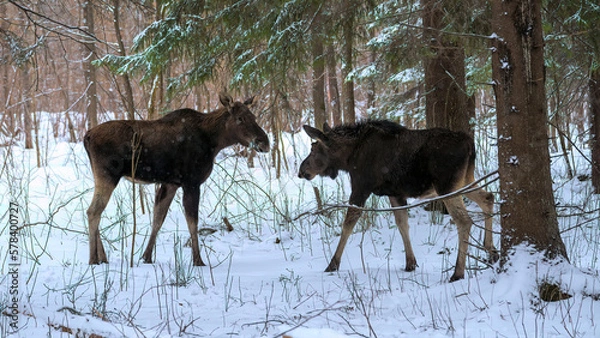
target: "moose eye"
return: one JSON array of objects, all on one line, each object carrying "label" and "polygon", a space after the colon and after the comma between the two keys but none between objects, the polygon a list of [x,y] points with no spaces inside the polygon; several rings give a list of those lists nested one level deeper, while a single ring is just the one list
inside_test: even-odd
[{"label": "moose eye", "polygon": [[241,117],[237,117],[236,120],[236,124],[238,124],[238,125],[243,123],[243,118]]}]

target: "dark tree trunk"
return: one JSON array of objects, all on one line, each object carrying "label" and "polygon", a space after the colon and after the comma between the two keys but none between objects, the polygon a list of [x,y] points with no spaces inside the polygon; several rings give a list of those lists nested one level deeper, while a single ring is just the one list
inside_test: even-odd
[{"label": "dark tree trunk", "polygon": [[498,157],[500,181],[500,208],[501,218],[503,263],[508,259],[507,254],[512,247],[522,243],[530,243],[551,258],[561,256],[567,259],[567,253],[559,232],[550,171],[549,142],[547,132],[547,110],[545,94],[544,62],[541,14],[541,0],[521,0],[513,1],[493,0],[492,5],[492,30],[497,36],[493,43],[492,65],[494,87],[497,105],[498,143]]},{"label": "dark tree trunk", "polygon": [[592,138],[591,142],[592,152],[592,183],[596,194],[600,194],[600,69],[597,68],[591,71],[591,75],[589,81],[589,89],[590,111],[592,122]]},{"label": "dark tree trunk", "polygon": [[440,32],[445,26],[443,2],[435,0],[423,0],[423,22],[425,29],[424,37],[432,52],[431,56],[426,57],[424,61],[425,67],[426,127],[442,127],[457,131],[471,132],[469,121],[474,115],[474,111],[469,111],[469,97],[466,92],[465,67],[465,57],[464,48],[457,42],[452,42]]},{"label": "dark tree trunk", "polygon": [[354,28],[354,17],[350,10],[349,13],[343,23],[343,60],[342,69],[343,113],[344,123],[354,123],[356,119],[355,114],[354,82],[349,75],[353,68],[353,50]]}]

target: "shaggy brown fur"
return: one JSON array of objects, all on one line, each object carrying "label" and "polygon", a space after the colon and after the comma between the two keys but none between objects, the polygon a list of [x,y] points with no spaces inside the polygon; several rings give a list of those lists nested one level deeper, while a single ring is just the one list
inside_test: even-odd
[{"label": "shaggy brown fur", "polygon": [[[299,177],[311,180],[317,175],[335,178],[340,170],[350,173],[352,191],[349,203],[361,208],[371,194],[388,196],[392,206],[403,206],[407,204],[407,198],[428,197],[447,194],[474,182],[475,149],[473,140],[467,134],[444,129],[410,130],[390,121],[378,121],[372,120],[356,124],[339,126],[332,129],[325,124],[323,131],[307,126],[303,127],[310,137],[316,140],[308,157],[302,162],[299,172]],[[457,225],[459,237],[459,245],[455,271],[450,281],[464,278],[464,274],[469,235],[472,222],[463,203],[462,196],[456,196],[443,201]],[[492,243],[492,227],[493,195],[480,188],[464,195],[479,205],[486,216],[484,245],[492,260],[498,260],[498,255]],[[325,271],[338,271],[346,242],[361,214],[360,208],[349,208],[343,224],[341,237],[334,255]],[[403,240],[406,254],[406,271],[413,271],[417,265],[409,237],[407,210],[396,210],[394,216]]]},{"label": "shaggy brown fur", "polygon": [[221,149],[237,143],[253,147],[260,152],[266,152],[270,149],[268,136],[258,125],[254,116],[248,108],[254,103],[252,98],[243,103],[234,102],[230,95],[220,93],[220,99],[224,108],[205,114],[189,109],[182,109],[174,111],[157,120],[151,121],[137,121],[123,120],[107,122],[89,130],[84,138],[84,145],[90,159],[95,185],[93,199],[87,212],[89,224],[90,250],[89,264],[96,264],[108,262],[100,237],[99,228],[100,217],[121,177],[125,177],[143,183],[161,183],[156,194],[152,230],[143,258],[146,263],[151,263],[157,234],[161,227],[176,191],[180,186],[183,190],[183,203],[187,224],[191,236],[193,265],[204,265],[200,256],[197,231],[199,194],[200,185],[208,178],[212,170],[214,159]]}]

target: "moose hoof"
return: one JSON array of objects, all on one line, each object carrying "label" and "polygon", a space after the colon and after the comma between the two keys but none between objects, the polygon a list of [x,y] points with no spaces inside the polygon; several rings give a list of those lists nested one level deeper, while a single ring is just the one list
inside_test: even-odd
[{"label": "moose hoof", "polygon": [[328,266],[324,271],[325,272],[333,272],[338,271],[338,268],[336,267],[332,267]]},{"label": "moose hoof", "polygon": [[417,266],[416,260],[412,260],[414,261],[407,261],[405,269],[406,272],[411,272],[415,270]]},{"label": "moose hoof", "polygon": [[202,260],[201,258],[197,258],[199,259],[194,259],[193,261],[193,265],[196,266],[206,266],[206,265]]},{"label": "moose hoof", "polygon": [[339,270],[339,264],[335,263],[336,262],[331,262],[325,270],[324,272],[334,272]]},{"label": "moose hoof", "polygon": [[451,283],[459,280],[464,279],[464,276],[460,276],[455,274],[450,278],[449,282]]},{"label": "moose hoof", "polygon": [[105,258],[105,260],[94,260],[90,259],[89,264],[90,265],[99,265],[104,263],[108,264],[108,262]]}]

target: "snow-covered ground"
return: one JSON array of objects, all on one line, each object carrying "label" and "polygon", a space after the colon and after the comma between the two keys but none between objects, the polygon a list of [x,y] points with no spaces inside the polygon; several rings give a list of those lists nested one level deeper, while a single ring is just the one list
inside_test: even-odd
[{"label": "snow-covered ground", "polygon": [[[92,196],[93,181],[83,145],[42,137],[41,168],[36,167],[36,151],[23,149],[20,144],[1,149],[3,161],[0,165],[0,311],[0,337],[177,337],[449,337],[600,337],[599,214],[600,200],[591,193],[590,181],[566,180],[561,157],[554,158],[553,169],[563,239],[568,249],[572,265],[545,261],[524,246],[517,249],[506,272],[499,273],[470,257],[468,278],[448,284],[456,257],[457,233],[448,216],[434,223],[430,214],[419,207],[410,210],[411,237],[419,266],[414,272],[405,272],[403,245],[391,213],[365,213],[346,247],[339,273],[323,273],[336,247],[344,212],[343,208],[318,215],[313,186],[319,188],[324,204],[346,204],[350,192],[348,176],[307,182],[296,177],[297,168],[308,151],[310,142],[304,135],[286,136],[287,162],[279,179],[269,165],[270,155],[258,155],[254,169],[228,149],[220,154],[210,179],[201,187],[200,227],[217,231],[202,231],[201,250],[206,267],[191,267],[190,250],[185,244],[189,237],[178,193],[157,240],[155,264],[143,264],[140,259],[150,228],[154,186],[143,187],[144,213],[136,190],[137,234],[135,238],[133,269],[129,267],[133,227],[131,182],[122,181],[113,195],[101,221],[101,233],[110,263],[98,266],[89,266],[86,210]],[[559,283],[572,298],[550,303],[539,300],[537,286],[543,279]],[[589,165],[575,155],[577,174],[589,174]],[[386,199],[370,198],[368,206],[387,207]],[[477,224],[483,220],[475,204],[468,205]],[[11,220],[21,228],[16,238],[11,233]],[[476,227],[471,234],[474,242],[484,237]],[[472,246],[469,253],[477,258],[485,254]],[[225,231],[224,217],[235,227],[233,232]],[[21,314],[9,316],[16,303]],[[479,174],[496,169],[492,167],[480,169]],[[9,211],[10,205],[18,205],[18,212]],[[17,262],[10,250],[17,249]],[[500,231],[497,216],[494,229]],[[493,163],[485,153],[484,160]]]}]

